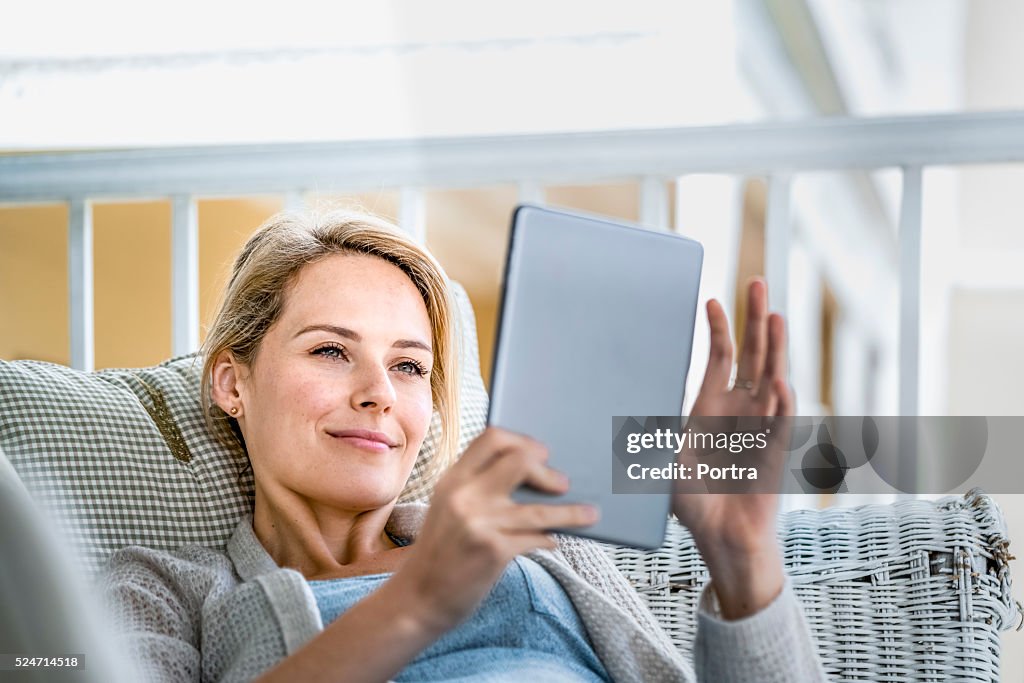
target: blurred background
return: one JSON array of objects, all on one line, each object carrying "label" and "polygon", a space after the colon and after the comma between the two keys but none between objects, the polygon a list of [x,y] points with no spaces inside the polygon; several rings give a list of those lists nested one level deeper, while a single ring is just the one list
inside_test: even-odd
[{"label": "blurred background", "polygon": [[[714,3],[636,2],[625,12],[586,2],[526,2],[498,8],[441,0],[424,3],[300,3],[270,18],[227,5],[187,2],[159,11],[129,3],[33,3],[0,28],[0,153],[167,148],[291,142],[394,140],[674,128],[819,117],[949,113],[1024,108],[1024,46],[1018,39],[1024,6],[1009,0],[736,0]],[[794,334],[794,379],[803,414],[897,413],[896,248],[900,185],[895,169],[861,172],[808,172],[792,178],[793,226],[788,310]],[[1019,164],[925,168],[923,206],[921,414],[1022,414],[1024,397],[1011,379],[1024,372],[1024,320],[1024,282],[1016,265],[1024,253]],[[172,354],[170,197],[97,198],[92,205],[96,367],[147,365]],[[0,357],[69,362],[68,203],[0,202]],[[476,187],[421,187],[419,208],[428,245],[471,295],[477,312],[485,380],[489,370],[496,301],[511,209],[523,196],[519,184]],[[717,260],[705,293],[730,301],[747,276],[764,272],[765,173],[694,180],[684,208],[674,206],[680,193],[669,187],[663,223],[706,242]],[[295,194],[196,196],[200,320],[209,320],[229,261],[250,231],[289,200],[317,206],[351,202],[399,221],[401,188],[384,184],[354,193],[323,179]],[[533,186],[532,199],[635,221],[641,220],[642,179]]]},{"label": "blurred background", "polygon": [[[615,156],[632,148],[610,145],[603,178],[558,155],[563,143],[587,139],[600,146],[604,131],[667,131],[700,150],[701,131],[732,125],[743,131],[789,123],[775,139],[777,161],[807,121],[914,116],[971,116],[974,112],[1024,111],[1024,3],[1008,0],[725,0],[707,3],[640,0],[630,4],[531,0],[497,5],[446,0],[362,3],[297,1],[266,15],[240,3],[183,2],[159,6],[103,0],[86,4],[59,2],[22,3],[0,27],[0,156],[68,158],[88,170],[93,154],[121,150],[156,160],[148,167],[131,155],[133,173],[167,179],[168,157],[228,149],[232,161],[210,175],[248,172],[237,151],[286,144],[314,157],[320,144],[366,168],[366,183],[320,173],[307,187],[190,193],[183,205],[137,178],[144,191],[18,198],[18,166],[0,173],[0,358],[43,360],[95,368],[150,365],[195,346],[216,306],[231,258],[257,225],[284,206],[354,205],[389,217],[421,237],[471,296],[477,317],[483,376],[489,378],[498,293],[512,207],[524,199],[612,216],[701,239],[708,251],[701,296],[724,301],[742,330],[744,303],[735,296],[749,277],[771,269],[772,202],[782,197],[786,233],[784,306],[790,320],[792,378],[802,415],[901,413],[900,280],[900,225],[906,221],[906,177],[897,167],[810,170],[752,167],[697,173],[617,173]],[[1024,269],[1023,165],[1014,163],[924,165],[915,194],[921,225],[914,409],[920,415],[1024,415]],[[490,170],[474,183],[472,173],[423,173],[415,186],[391,182],[376,164],[375,151],[423,147],[422,166],[457,149],[465,139]],[[194,334],[176,337],[174,253],[183,245],[191,256]],[[552,174],[522,178],[505,142],[522,138],[531,150],[550,141]],[[999,495],[1013,538],[1024,538],[1024,496]],[[76,283],[83,234],[91,247],[91,283],[84,293]],[[1003,650],[1008,681],[1024,678],[1024,647]],[[698,328],[688,395],[703,374],[706,332]],[[864,503],[864,497],[834,496],[789,505]],[[73,359],[75,330],[89,330],[88,354]],[[840,148],[842,131],[807,125],[808,134],[834,135]],[[182,205],[187,216],[184,243],[175,226]],[[722,150],[730,159],[743,158],[743,148]],[[75,307],[93,306],[90,324]],[[729,140],[728,127],[707,139]]]}]

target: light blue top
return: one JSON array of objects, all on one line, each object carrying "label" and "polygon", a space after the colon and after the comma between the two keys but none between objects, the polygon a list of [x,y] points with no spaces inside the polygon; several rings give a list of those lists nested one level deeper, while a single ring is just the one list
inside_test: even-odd
[{"label": "light blue top", "polygon": [[[396,677],[399,682],[442,682],[468,681],[494,683],[541,681],[556,683],[585,683],[606,682],[610,679],[588,640],[582,623],[572,603],[558,582],[534,560],[521,556],[510,563],[494,587],[471,617],[427,648]],[[376,574],[349,578],[309,581],[325,626],[388,579],[391,574]]]}]

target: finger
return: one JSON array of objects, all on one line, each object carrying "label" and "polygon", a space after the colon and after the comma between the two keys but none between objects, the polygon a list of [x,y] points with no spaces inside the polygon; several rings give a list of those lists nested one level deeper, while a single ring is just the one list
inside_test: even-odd
[{"label": "finger", "polygon": [[508,531],[522,532],[550,530],[556,528],[563,528],[589,526],[595,523],[599,517],[598,509],[594,506],[586,504],[524,504],[513,506],[502,524],[502,528]]},{"label": "finger", "polygon": [[481,471],[486,469],[497,457],[512,450],[524,448],[534,448],[540,446],[539,442],[520,434],[492,426],[485,429],[470,445],[462,456],[449,469],[448,478],[461,480],[477,476]]},{"label": "finger", "polygon": [[538,467],[531,468],[527,473],[525,478],[520,483],[520,485],[526,485],[543,492],[554,494],[562,494],[568,492],[570,483],[568,478],[564,473],[542,464]]},{"label": "finger", "polygon": [[563,475],[545,465],[547,458],[547,449],[535,442],[529,445],[521,445],[503,452],[477,473],[479,485],[492,494],[499,495],[506,495],[522,484],[527,484],[541,490],[557,493],[563,492],[567,487],[567,481]]},{"label": "finger", "polygon": [[781,484],[781,476],[787,460],[787,450],[786,445],[790,443],[792,428],[794,405],[793,395],[788,385],[783,379],[776,378],[765,391],[775,397],[776,408],[775,419],[771,420],[771,441],[780,447],[770,448],[764,453],[767,457],[763,458],[760,465],[760,474],[764,475],[764,483],[769,486]]},{"label": "finger", "polygon": [[763,376],[757,391],[760,396],[762,387],[770,390],[776,379],[786,380],[787,371],[787,338],[784,319],[781,315],[773,313],[768,317],[768,349]]},{"label": "finger", "polygon": [[765,363],[765,354],[767,345],[768,331],[767,295],[765,283],[759,279],[753,279],[748,288],[748,302],[744,337],[740,353],[737,372],[737,380],[747,380],[752,382],[755,388],[760,382]]},{"label": "finger", "polygon": [[[793,425],[793,417],[795,410],[795,397],[791,389],[784,380],[776,378],[769,391],[777,397],[775,418],[772,422],[772,440],[781,444],[789,444]],[[780,453],[780,462],[786,458]]]},{"label": "finger", "polygon": [[756,413],[760,417],[776,416],[778,409],[778,397],[773,384],[768,384],[768,380],[766,376],[762,381],[761,385],[755,397]]},{"label": "finger", "polygon": [[784,379],[778,378],[775,381],[775,392],[778,397],[778,407],[776,416],[791,417],[795,414],[795,397]]},{"label": "finger", "polygon": [[707,312],[710,335],[710,345],[709,358],[702,389],[727,391],[732,368],[733,348],[730,336],[727,318],[719,302],[712,298],[707,304]]},{"label": "finger", "polygon": [[761,415],[777,415],[779,410],[779,394],[776,389],[779,382],[785,387],[787,379],[786,374],[788,352],[784,319],[781,315],[773,313],[769,317],[768,321],[769,335],[768,351],[764,373],[756,394]]}]

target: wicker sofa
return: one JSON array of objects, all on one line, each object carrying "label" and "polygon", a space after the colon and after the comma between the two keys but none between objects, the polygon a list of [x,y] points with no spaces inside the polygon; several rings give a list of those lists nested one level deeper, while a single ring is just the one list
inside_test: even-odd
[{"label": "wicker sofa", "polygon": [[[241,515],[252,509],[252,479],[240,447],[228,431],[210,432],[198,403],[198,359],[186,355],[149,368],[83,373],[43,362],[0,362],[0,453],[5,451],[17,476],[42,506],[56,512],[63,535],[77,546],[84,576],[93,576],[113,550],[134,543],[169,549],[191,542],[222,548]],[[1014,627],[1021,614],[1011,598],[1007,531],[998,508],[984,493],[973,491],[964,497],[790,513],[778,522],[787,564],[828,671],[836,681],[999,681],[999,631]],[[687,531],[673,523],[663,548],[649,553],[604,546],[685,654],[690,651],[698,592],[709,577]],[[458,290],[462,313],[462,446],[484,427],[487,397],[479,376],[475,332],[469,300]],[[416,470],[405,500],[426,499],[433,484]],[[437,435],[436,421],[423,448],[431,450]]]},{"label": "wicker sofa", "polygon": [[[779,530],[787,572],[792,578],[827,672],[834,681],[999,681],[1000,631],[1021,626],[1022,608],[1010,597],[1009,546],[1005,523],[996,502],[978,489],[961,496],[950,496],[937,501],[911,500],[881,505],[794,511],[780,517]],[[686,529],[672,523],[665,545],[653,553],[607,547],[614,561],[635,586],[682,652],[689,653],[695,627],[696,600],[709,575]]]}]

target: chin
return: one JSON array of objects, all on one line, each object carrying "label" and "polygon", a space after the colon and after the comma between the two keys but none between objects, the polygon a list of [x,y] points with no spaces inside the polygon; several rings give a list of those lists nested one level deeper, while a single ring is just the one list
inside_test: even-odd
[{"label": "chin", "polygon": [[351,483],[344,492],[333,489],[326,491],[321,499],[339,508],[355,510],[369,510],[378,509],[394,502],[402,492],[404,486],[384,485],[360,487]]}]

